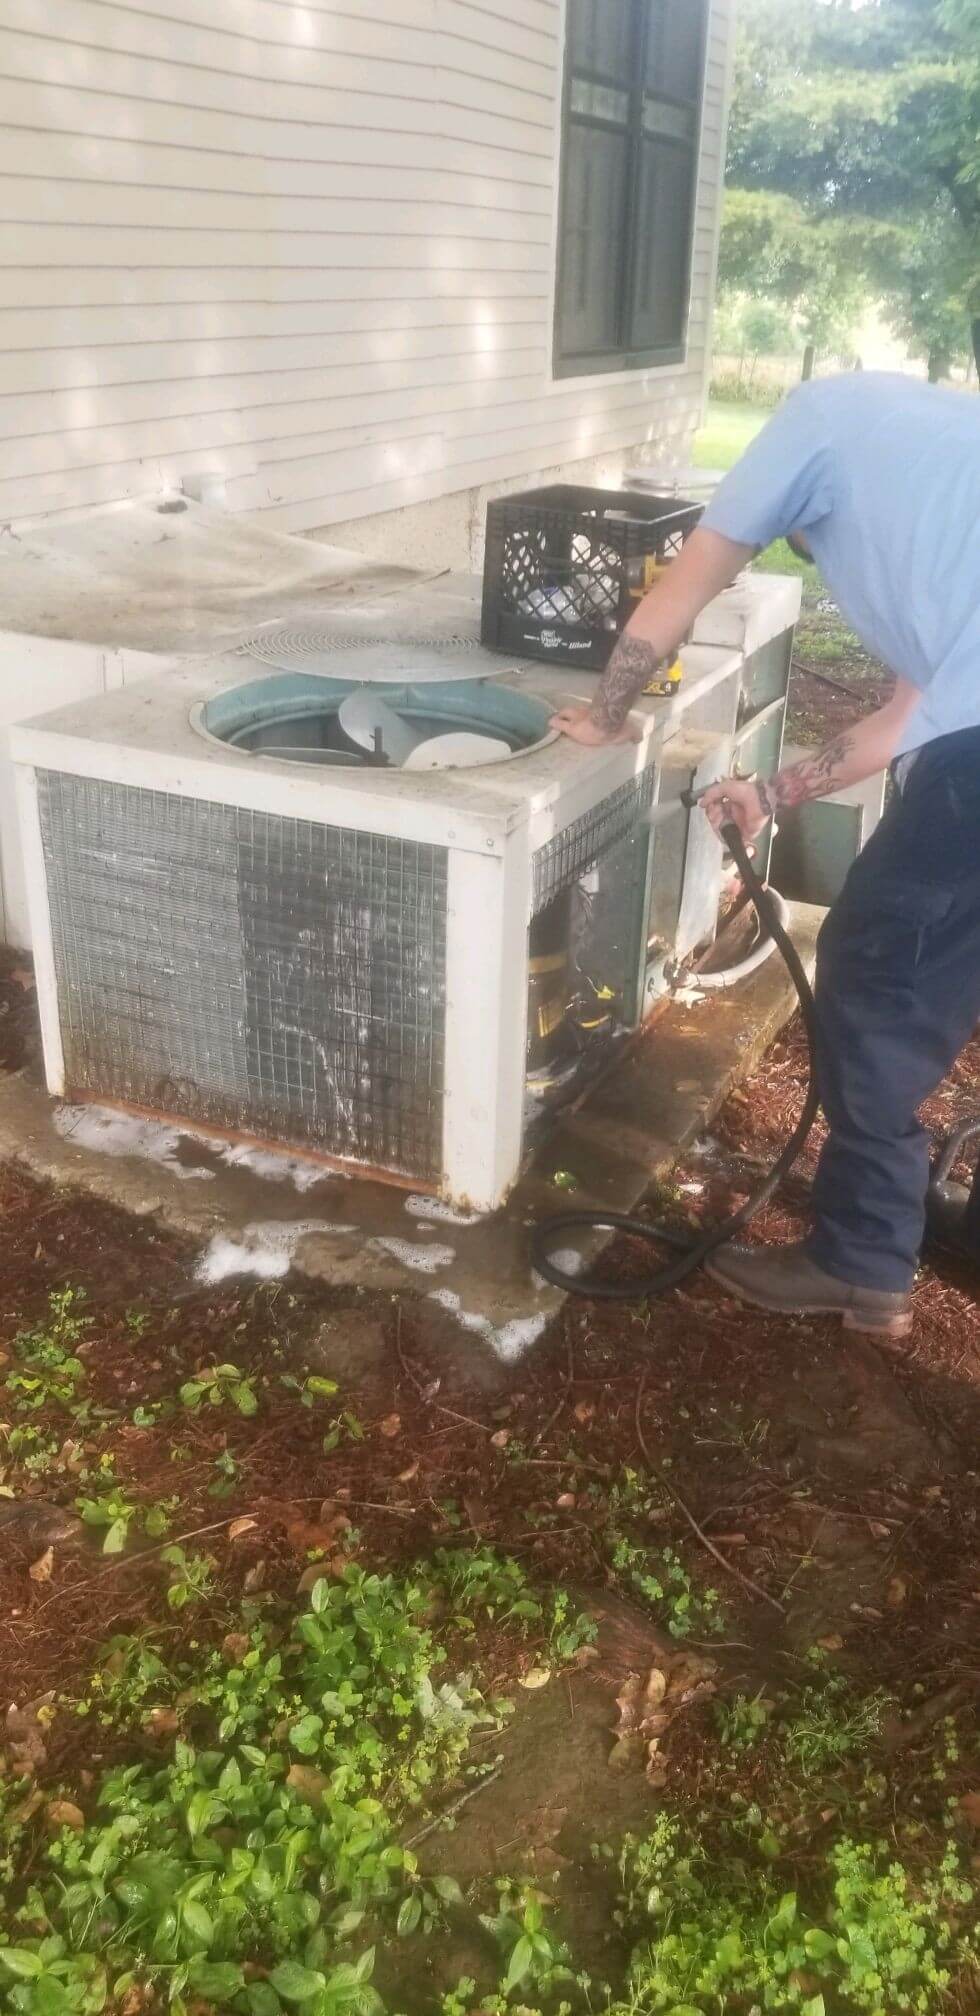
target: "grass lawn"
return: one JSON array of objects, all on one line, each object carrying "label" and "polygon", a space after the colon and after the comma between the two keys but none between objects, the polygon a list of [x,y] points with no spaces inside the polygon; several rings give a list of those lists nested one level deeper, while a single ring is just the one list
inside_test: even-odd
[{"label": "grass lawn", "polygon": [[[797,557],[783,539],[777,541],[760,556],[758,564],[768,573],[799,575],[803,583],[803,605],[797,637],[798,655],[790,695],[788,738],[791,742],[820,743],[847,726],[871,704],[880,704],[888,691],[881,668],[870,659],[851,630],[830,605],[815,566]],[[706,424],[696,438],[693,459],[697,467],[727,472],[749,446],[771,415],[771,409],[733,402],[710,401]]]},{"label": "grass lawn", "polygon": [[693,459],[696,468],[726,471],[732,467],[770,416],[770,409],[741,404],[711,401],[706,423],[696,438]]}]

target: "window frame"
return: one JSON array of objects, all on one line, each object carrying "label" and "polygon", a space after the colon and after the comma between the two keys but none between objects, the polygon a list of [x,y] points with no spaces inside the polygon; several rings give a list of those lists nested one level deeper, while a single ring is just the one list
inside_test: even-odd
[{"label": "window frame", "polygon": [[[563,351],[561,336],[561,265],[565,234],[568,187],[566,152],[571,122],[607,133],[622,130],[597,116],[572,111],[573,71],[570,26],[571,0],[566,0],[563,16],[562,84],[558,171],[559,178],[552,363],[554,379],[607,375],[653,367],[669,367],[684,362],[688,355],[694,243],[700,187],[710,22],[713,0],[700,0],[699,90],[694,110],[694,128],[691,141],[692,179],[691,211],[684,271],[681,336],[675,343],[636,350],[624,348],[583,353]],[[633,57],[627,128],[628,153],[625,194],[617,260],[623,327],[628,328],[632,318],[636,281],[635,230],[643,136],[643,107],[646,90],[646,47],[651,25],[651,0],[633,0]],[[662,102],[689,111],[689,102],[664,94]],[[663,134],[661,142],[687,151],[688,143]],[[596,77],[590,81],[599,86],[606,81]]]}]

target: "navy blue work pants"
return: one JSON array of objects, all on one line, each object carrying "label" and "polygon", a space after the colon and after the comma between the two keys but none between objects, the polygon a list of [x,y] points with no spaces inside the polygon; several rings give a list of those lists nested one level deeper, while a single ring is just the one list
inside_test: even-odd
[{"label": "navy blue work pants", "polygon": [[[911,1285],[923,1237],[930,1156],[929,1139],[916,1118],[917,1107],[940,1084],[980,1020],[980,728],[938,739],[923,750],[849,876],[820,933],[817,964],[818,1086],[830,1130],[814,1186],[815,1222],[807,1247],[818,1264],[843,1281],[886,1291],[904,1291]],[[980,1261],[980,1170],[970,1211],[972,1238]]]}]

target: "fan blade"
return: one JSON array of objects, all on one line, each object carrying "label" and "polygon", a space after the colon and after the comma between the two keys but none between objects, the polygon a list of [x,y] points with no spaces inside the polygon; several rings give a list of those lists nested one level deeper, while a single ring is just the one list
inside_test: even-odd
[{"label": "fan blade", "polygon": [[456,731],[442,734],[418,743],[404,761],[402,767],[407,770],[432,770],[475,767],[497,762],[513,754],[507,742],[490,736],[469,732]]},{"label": "fan blade", "polygon": [[341,703],[337,717],[342,731],[358,746],[373,753],[376,735],[380,733],[383,749],[391,764],[401,767],[423,738],[371,687],[361,687]]}]

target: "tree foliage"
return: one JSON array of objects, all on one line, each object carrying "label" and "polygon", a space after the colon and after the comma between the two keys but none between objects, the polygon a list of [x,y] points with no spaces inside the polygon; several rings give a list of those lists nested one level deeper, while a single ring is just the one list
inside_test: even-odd
[{"label": "tree foliage", "polygon": [[743,0],[729,169],[730,195],[723,270],[730,283],[740,256],[755,285],[762,271],[783,299],[800,278],[801,266],[812,265],[811,288],[839,287],[844,277],[884,295],[896,326],[923,355],[965,349],[971,316],[975,346],[980,357],[980,0],[874,0],[858,8],[849,0]]}]

